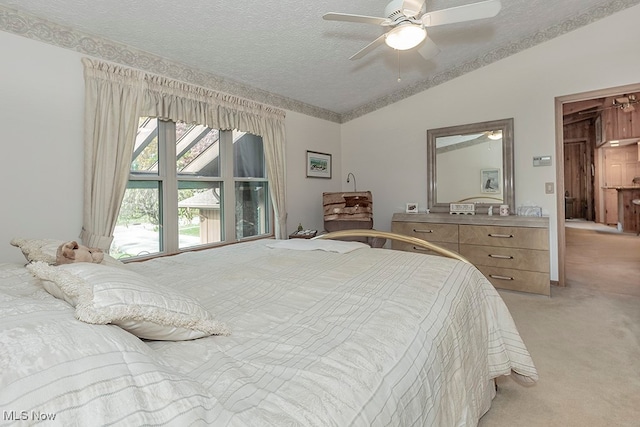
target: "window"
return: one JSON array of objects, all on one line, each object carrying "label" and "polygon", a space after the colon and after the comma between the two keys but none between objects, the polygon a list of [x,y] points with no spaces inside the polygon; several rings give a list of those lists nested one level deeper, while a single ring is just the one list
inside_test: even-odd
[{"label": "window", "polygon": [[269,191],[261,137],[240,131],[222,131],[199,125],[159,120],[155,118],[142,117],[139,124],[130,171],[129,181],[120,209],[110,253],[117,258],[143,256],[164,253],[173,253],[187,249],[271,233],[270,218]]}]

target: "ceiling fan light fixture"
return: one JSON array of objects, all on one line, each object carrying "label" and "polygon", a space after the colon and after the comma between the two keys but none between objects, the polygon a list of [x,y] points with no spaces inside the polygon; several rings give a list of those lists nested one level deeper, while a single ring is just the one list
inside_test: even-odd
[{"label": "ceiling fan light fixture", "polygon": [[397,50],[407,50],[415,47],[421,43],[426,37],[426,31],[423,27],[409,23],[405,23],[397,26],[387,33],[385,37],[385,43],[390,47]]},{"label": "ceiling fan light fixture", "polygon": [[494,140],[498,140],[502,138],[502,131],[490,131],[487,136],[488,136],[489,139]]}]

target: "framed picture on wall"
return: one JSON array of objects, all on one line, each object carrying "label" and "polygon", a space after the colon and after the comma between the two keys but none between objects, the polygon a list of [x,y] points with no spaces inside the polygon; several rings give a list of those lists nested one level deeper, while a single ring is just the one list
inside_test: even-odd
[{"label": "framed picture on wall", "polygon": [[332,176],[331,154],[323,153],[312,151],[307,151],[306,158],[306,177],[321,178],[331,178]]},{"label": "framed picture on wall", "polygon": [[501,193],[500,169],[496,168],[490,169],[481,169],[481,193]]}]

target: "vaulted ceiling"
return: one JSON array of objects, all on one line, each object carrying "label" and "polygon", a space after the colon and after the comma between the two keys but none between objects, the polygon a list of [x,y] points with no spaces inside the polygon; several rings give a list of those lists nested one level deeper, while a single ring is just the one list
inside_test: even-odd
[{"label": "vaulted ceiling", "polygon": [[[496,17],[428,28],[429,37],[440,47],[440,53],[427,61],[414,50],[396,51],[383,44],[361,59],[348,59],[386,30],[378,25],[323,20],[322,16],[329,11],[383,17],[388,0],[331,0],[302,2],[298,0],[228,1],[195,0],[185,1],[166,0],[142,1],[108,0],[0,0],[0,30],[21,35],[108,60],[162,74],[287,109],[337,122],[344,122],[397,101],[466,73],[640,3],[636,0],[502,0],[502,8]],[[473,3],[480,0],[428,0],[425,7],[427,12]]]}]

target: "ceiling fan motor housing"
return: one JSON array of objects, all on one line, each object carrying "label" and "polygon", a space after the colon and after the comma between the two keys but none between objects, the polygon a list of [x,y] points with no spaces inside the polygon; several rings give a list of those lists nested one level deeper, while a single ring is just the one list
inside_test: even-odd
[{"label": "ceiling fan motor housing", "polygon": [[409,17],[415,16],[419,14],[419,10],[415,15],[411,16],[407,16],[402,9],[404,2],[403,0],[393,0],[389,2],[385,8],[384,14],[390,21],[394,22],[398,21],[405,20]]}]

